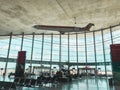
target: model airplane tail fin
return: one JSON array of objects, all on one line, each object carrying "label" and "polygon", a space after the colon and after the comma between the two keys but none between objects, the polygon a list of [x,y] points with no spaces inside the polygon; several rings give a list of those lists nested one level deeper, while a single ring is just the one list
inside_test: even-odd
[{"label": "model airplane tail fin", "polygon": [[92,26],[94,26],[94,24],[93,23],[89,23],[88,25],[83,28],[88,31],[89,31]]}]

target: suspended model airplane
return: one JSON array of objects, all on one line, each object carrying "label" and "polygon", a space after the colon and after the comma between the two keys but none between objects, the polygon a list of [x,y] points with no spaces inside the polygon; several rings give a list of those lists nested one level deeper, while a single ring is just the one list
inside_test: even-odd
[{"label": "suspended model airplane", "polygon": [[60,34],[63,34],[67,32],[77,32],[86,31],[90,31],[90,28],[95,25],[92,23],[90,23],[84,27],[80,27],[66,26],[57,26],[43,25],[34,25],[33,27],[37,29],[45,30],[56,31],[60,32]]}]

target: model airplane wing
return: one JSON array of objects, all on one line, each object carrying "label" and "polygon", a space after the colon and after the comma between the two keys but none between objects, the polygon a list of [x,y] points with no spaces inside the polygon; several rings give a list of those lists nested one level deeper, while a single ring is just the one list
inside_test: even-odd
[{"label": "model airplane wing", "polygon": [[76,32],[85,31],[89,31],[92,26],[94,26],[94,24],[90,23],[84,27],[79,27],[65,26],[56,26],[42,25],[34,25],[33,27],[37,29],[44,30],[57,31],[61,33],[59,34],[64,34],[66,32]]}]

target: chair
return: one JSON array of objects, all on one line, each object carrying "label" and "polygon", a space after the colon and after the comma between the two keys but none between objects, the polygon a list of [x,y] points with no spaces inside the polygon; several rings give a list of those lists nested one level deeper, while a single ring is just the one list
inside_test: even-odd
[{"label": "chair", "polygon": [[[14,83],[12,82],[10,82],[0,81],[0,90],[12,90],[10,89],[16,90],[16,87]],[[13,84],[14,84],[14,85],[13,86]]]},{"label": "chair", "polygon": [[21,78],[19,81],[18,85],[20,86],[24,86],[25,80],[24,78]]},{"label": "chair", "polygon": [[37,80],[37,82],[36,82],[38,86],[43,86],[43,81],[41,77],[38,77]]},{"label": "chair", "polygon": [[18,85],[19,85],[20,78],[15,78],[14,81],[15,84]]},{"label": "chair", "polygon": [[37,80],[35,79],[31,79],[31,84],[30,82],[31,86],[31,87],[35,87],[36,85]]},{"label": "chair", "polygon": [[24,85],[24,86],[29,87],[31,87],[31,79],[26,79]]}]

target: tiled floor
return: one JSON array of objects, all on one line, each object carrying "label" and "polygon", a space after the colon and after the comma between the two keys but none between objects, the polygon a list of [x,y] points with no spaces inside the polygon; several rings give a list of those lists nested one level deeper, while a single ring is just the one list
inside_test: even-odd
[{"label": "tiled floor", "polygon": [[33,87],[35,88],[31,87],[33,88],[29,87],[17,87],[17,90],[120,90],[120,87],[115,87],[111,86],[110,88],[108,81],[108,78],[104,77],[96,77],[98,78],[92,77],[83,77],[80,79],[75,79],[70,82],[64,83],[58,83],[58,85],[56,86],[51,86],[51,84],[47,84],[43,86],[39,87]]},{"label": "tiled floor", "polygon": [[80,79],[76,79],[71,82],[67,83],[59,83],[57,87],[49,87],[45,86],[47,87],[43,87],[29,88],[25,87],[21,90],[120,90],[120,88],[116,89],[113,88],[115,87],[110,87],[108,84],[108,79],[106,78],[102,78],[88,77],[84,77]]}]

